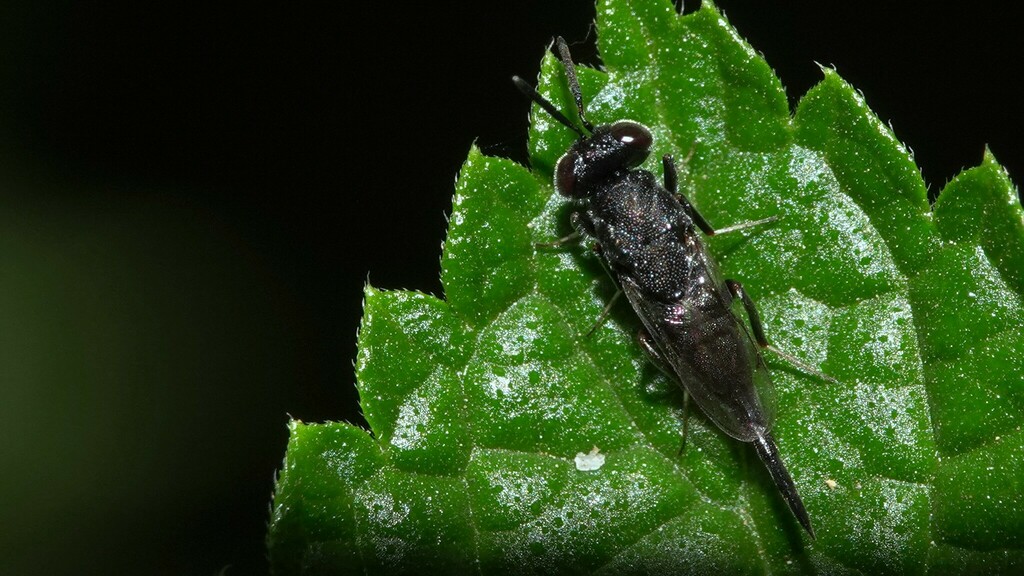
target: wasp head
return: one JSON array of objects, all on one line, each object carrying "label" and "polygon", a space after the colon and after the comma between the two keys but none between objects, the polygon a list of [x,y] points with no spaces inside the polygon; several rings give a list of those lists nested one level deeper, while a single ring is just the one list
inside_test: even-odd
[{"label": "wasp head", "polygon": [[649,155],[653,139],[649,130],[639,123],[627,120],[621,120],[609,125],[595,126],[591,135],[582,137],[574,143],[558,162],[555,171],[555,186],[561,195],[573,198],[585,198],[589,195],[593,187],[611,175],[639,166]]}]

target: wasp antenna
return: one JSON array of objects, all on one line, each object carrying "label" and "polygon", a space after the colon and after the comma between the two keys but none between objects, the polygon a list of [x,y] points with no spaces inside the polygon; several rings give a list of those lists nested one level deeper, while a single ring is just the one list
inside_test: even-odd
[{"label": "wasp antenna", "polygon": [[593,125],[586,119],[581,90],[573,61],[566,42],[560,35],[556,39],[556,45],[568,79],[569,87],[575,101],[581,123],[587,131],[593,132]]},{"label": "wasp antenna", "polygon": [[551,103],[541,95],[530,85],[518,76],[513,76],[512,79],[517,88],[525,95],[535,102],[551,115],[557,121],[576,132],[581,138],[586,135]]},{"label": "wasp antenna", "polygon": [[794,515],[813,540],[815,538],[815,534],[805,507],[797,491],[794,483],[782,460],[772,435],[767,430],[757,435],[753,442],[756,452],[767,468],[774,482],[789,506]]}]

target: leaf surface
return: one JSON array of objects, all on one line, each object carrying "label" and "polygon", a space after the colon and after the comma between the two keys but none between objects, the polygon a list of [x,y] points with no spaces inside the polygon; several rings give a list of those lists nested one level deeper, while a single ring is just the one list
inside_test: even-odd
[{"label": "leaf surface", "polygon": [[[681,401],[672,383],[647,362],[633,339],[640,321],[621,303],[590,337],[584,336],[615,292],[596,255],[585,246],[551,249],[534,247],[569,233],[569,207],[552,189],[552,168],[575,135],[535,109],[530,144],[532,170],[472,149],[457,183],[441,271],[446,298],[367,287],[356,372],[364,412],[375,437],[349,424],[292,424],[288,454],[277,486],[268,540],[272,565],[278,574],[505,573],[888,573],[1013,572],[1024,568],[1024,330],[1024,216],[1015,190],[992,154],[947,184],[933,210],[913,157],[851,87],[829,68],[791,115],[780,80],[709,3],[692,15],[678,17],[668,1],[606,0],[598,5],[599,45],[606,70],[579,70],[590,121],[598,124],[629,117],[652,128],[656,152],[644,167],[660,175],[660,154],[693,155],[683,167],[680,186],[715,227],[777,215],[773,224],[708,239],[726,275],[742,282],[759,307],[771,341],[840,381],[828,384],[769,356],[778,404],[775,437],[816,527],[817,541],[806,539],[750,447],[728,438],[699,413],[692,415],[687,451],[679,457]],[[574,110],[558,61],[550,55],[541,64],[540,91],[564,110]],[[606,460],[598,470],[579,470],[575,458],[597,447]]]}]

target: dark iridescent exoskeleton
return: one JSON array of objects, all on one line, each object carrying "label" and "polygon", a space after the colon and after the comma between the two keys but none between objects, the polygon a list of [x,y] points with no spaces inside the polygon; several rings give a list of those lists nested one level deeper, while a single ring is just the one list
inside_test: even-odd
[{"label": "dark iridescent exoskeleton", "polygon": [[[703,244],[697,229],[710,236],[717,233],[677,189],[677,172],[671,156],[663,157],[664,183],[660,184],[651,172],[637,168],[649,155],[653,137],[645,126],[628,120],[593,127],[586,119],[574,67],[565,42],[559,37],[556,42],[579,113],[581,130],[519,77],[514,78],[517,87],[560,122],[580,135],[556,165],[555,186],[561,194],[576,201],[578,208],[571,216],[576,233],[554,244],[577,238],[581,233],[593,239],[608,269],[644,325],[638,337],[642,347],[658,366],[674,377],[714,423],[732,437],[752,444],[796,518],[813,539],[814,533],[804,505],[775,445],[768,414],[757,391],[759,378],[765,385],[770,378],[759,348],[768,346],[757,310],[739,282],[723,278],[716,263]],[[737,298],[742,304],[750,321],[750,330],[732,308]]]}]

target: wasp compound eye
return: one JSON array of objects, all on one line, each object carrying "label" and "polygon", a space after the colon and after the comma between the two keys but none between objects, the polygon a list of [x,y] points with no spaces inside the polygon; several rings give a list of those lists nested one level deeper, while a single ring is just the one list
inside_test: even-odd
[{"label": "wasp compound eye", "polygon": [[624,163],[629,167],[635,167],[644,161],[649,153],[653,138],[649,130],[644,126],[632,121],[624,120],[613,123],[609,128],[611,136],[622,145],[623,149],[627,151],[627,156]]},{"label": "wasp compound eye", "polygon": [[574,197],[576,192],[576,178],[577,165],[581,159],[579,154],[573,151],[571,151],[561,157],[557,164],[555,172],[555,184],[556,188],[561,195],[568,197]]}]

